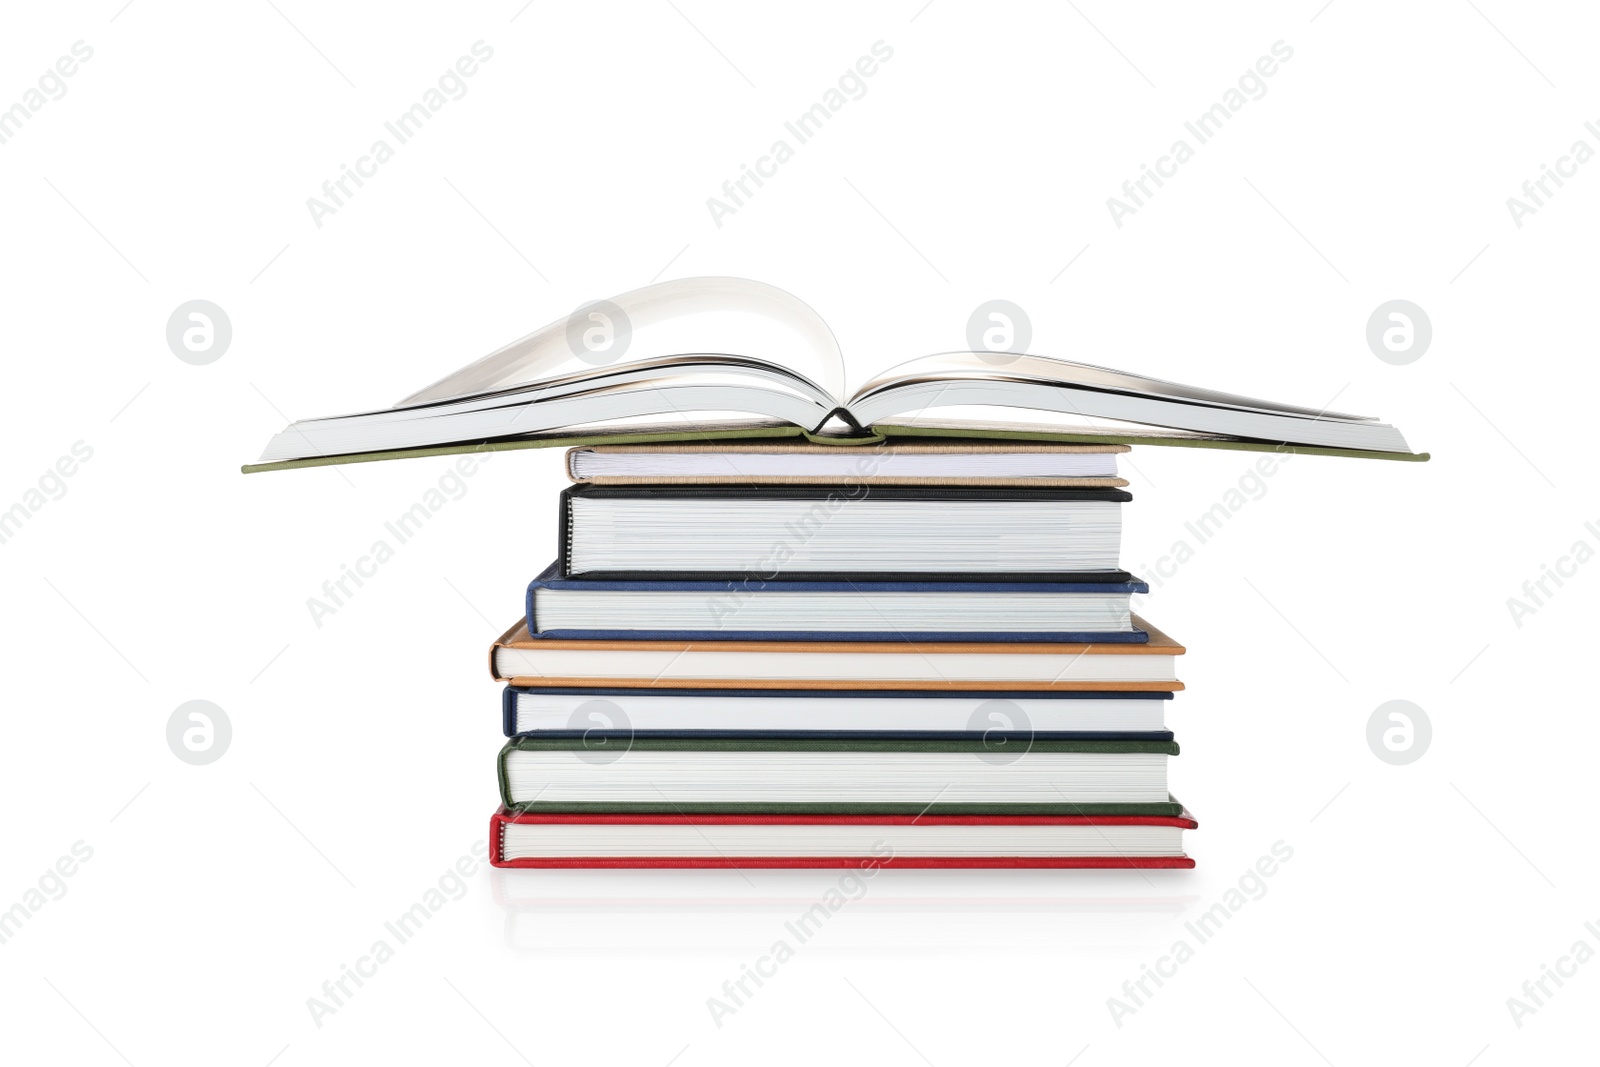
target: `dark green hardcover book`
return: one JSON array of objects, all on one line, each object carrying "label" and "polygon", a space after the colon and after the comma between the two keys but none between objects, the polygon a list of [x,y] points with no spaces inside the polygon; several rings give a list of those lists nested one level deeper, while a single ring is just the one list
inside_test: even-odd
[{"label": "dark green hardcover book", "polygon": [[991,734],[982,739],[934,740],[632,737],[625,731],[591,732],[580,737],[511,739],[499,754],[499,779],[503,804],[514,812],[583,813],[893,815],[1177,815],[1183,808],[1167,791],[1166,762],[1180,750],[1174,742],[1150,740],[1041,740],[1022,734]]}]

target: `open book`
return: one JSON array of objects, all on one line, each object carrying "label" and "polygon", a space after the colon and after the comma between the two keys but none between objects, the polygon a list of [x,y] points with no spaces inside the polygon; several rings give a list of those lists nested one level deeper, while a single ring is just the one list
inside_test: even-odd
[{"label": "open book", "polygon": [[764,283],[732,278],[699,278],[658,283],[584,308],[451,374],[387,409],[297,421],[271,439],[253,471],[502,448],[799,437],[818,443],[848,445],[916,438],[1191,445],[1259,450],[1272,449],[1417,460],[1396,428],[1375,419],[1269,402],[1036,355],[1004,352],[953,352],[927,356],[894,366],[846,395],[843,357],[829,327],[804,302]]}]

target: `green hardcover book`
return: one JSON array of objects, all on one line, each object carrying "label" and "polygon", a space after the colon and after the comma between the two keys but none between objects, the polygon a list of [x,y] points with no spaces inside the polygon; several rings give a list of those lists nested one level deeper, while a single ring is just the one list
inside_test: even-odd
[{"label": "green hardcover book", "polygon": [[1177,816],[1183,807],[1167,793],[1167,759],[1180,751],[1174,742],[1145,740],[1043,740],[1016,733],[958,740],[863,740],[830,738],[669,738],[629,736],[625,730],[579,736],[511,739],[500,752],[499,777],[503,805],[513,812],[584,813],[890,815],[1094,815]]},{"label": "green hardcover book", "polygon": [[272,438],[258,462],[244,466],[246,472],[510,449],[596,445],[768,441],[784,438],[854,448],[935,440],[1030,444],[1142,444],[1418,460],[1396,428],[1375,419],[1271,402],[1033,354],[1006,352],[951,352],[912,359],[847,392],[843,357],[827,325],[806,304],[771,286],[741,279],[703,278],[660,283],[587,306],[443,378],[386,409],[296,422]]}]

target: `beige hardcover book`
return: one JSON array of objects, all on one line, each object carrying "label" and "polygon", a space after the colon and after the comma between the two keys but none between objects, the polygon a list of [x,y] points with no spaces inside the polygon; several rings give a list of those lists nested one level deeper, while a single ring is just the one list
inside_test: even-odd
[{"label": "beige hardcover book", "polygon": [[572,482],[599,485],[779,484],[798,485],[851,484],[860,485],[1114,488],[1129,484],[1117,474],[1117,455],[1131,450],[1124,444],[1080,444],[961,442],[939,443],[888,443],[847,449],[801,442],[773,443],[748,441],[720,443],[672,443],[575,447],[566,453],[566,471]]}]

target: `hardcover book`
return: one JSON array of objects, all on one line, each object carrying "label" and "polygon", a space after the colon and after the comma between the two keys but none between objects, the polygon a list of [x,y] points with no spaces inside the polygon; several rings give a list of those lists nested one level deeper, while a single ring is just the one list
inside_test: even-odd
[{"label": "hardcover book", "polygon": [[1376,419],[1261,400],[1043,356],[1005,352],[954,352],[913,358],[847,392],[843,358],[831,331],[813,310],[781,289],[740,278],[697,278],[659,283],[583,307],[384,409],[295,422],[270,440],[258,463],[244,466],[245,472],[503,448],[803,438],[821,444],[915,443],[925,438],[1066,443],[1168,444],[1419,460],[1397,429]]},{"label": "hardcover book", "polygon": [[1135,614],[1132,623],[1148,635],[1145,643],[919,642],[580,640],[530,637],[525,617],[499,638],[490,649],[490,670],[494,679],[524,686],[607,687],[652,689],[985,690],[1175,691],[1184,688],[1175,675],[1175,661],[1185,648]]},{"label": "hardcover book", "polygon": [[575,486],[562,492],[559,528],[562,575],[623,579],[718,579],[915,581],[933,575],[948,581],[1038,581],[1069,577],[1082,582],[1128,582],[1132,576],[1117,569],[1121,532],[1121,504],[1132,497],[1121,489],[769,486]]},{"label": "hardcover book", "polygon": [[537,686],[506,686],[501,697],[505,736],[699,736],[722,735],[791,737],[802,736],[982,739],[991,735],[1051,738],[1172,740],[1165,726],[1165,708],[1171,692],[880,690],[675,689]]},{"label": "hardcover book", "polygon": [[1142,868],[1189,869],[1195,865],[1183,852],[1182,831],[1197,828],[1197,822],[1181,807],[1171,815],[871,815],[631,814],[518,812],[504,807],[492,817],[489,834],[491,863],[499,868]]},{"label": "hardcover book", "polygon": [[805,443],[752,443],[704,444],[611,445],[569,449],[565,459],[570,480],[600,485],[773,484],[996,486],[1121,487],[1128,483],[1118,476],[1116,455],[1130,450],[1127,445],[1009,444],[962,442],[947,444],[878,444],[849,449]]},{"label": "hardcover book", "polygon": [[510,739],[501,751],[499,766],[502,804],[511,809],[559,812],[807,814],[1061,814],[1178,815],[1167,791],[1167,757],[1179,753],[1175,742],[1143,740],[1044,740],[1026,737],[944,740],[713,737],[703,738],[526,736]]},{"label": "hardcover book", "polygon": [[1148,635],[1133,625],[1130,607],[1131,594],[1149,591],[1144,582],[1084,582],[872,581],[868,576],[858,581],[628,581],[560,577],[555,563],[527,588],[527,628],[531,638],[708,640],[1081,642],[1144,643]]}]

